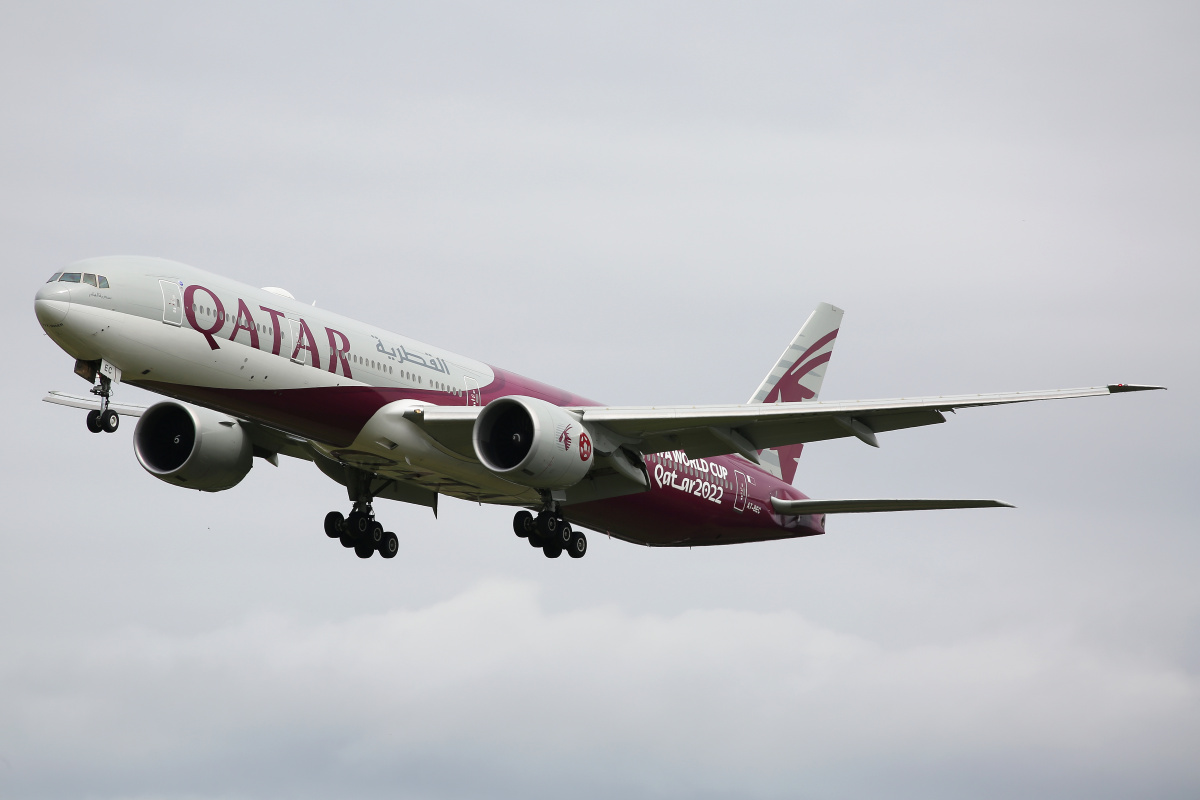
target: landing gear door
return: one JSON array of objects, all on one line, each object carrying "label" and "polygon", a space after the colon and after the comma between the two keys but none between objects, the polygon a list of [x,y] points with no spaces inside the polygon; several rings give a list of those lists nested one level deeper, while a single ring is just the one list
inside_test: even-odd
[{"label": "landing gear door", "polygon": [[183,313],[180,287],[176,281],[159,280],[163,298],[163,323],[181,327],[183,318]]},{"label": "landing gear door", "polygon": [[481,406],[481,395],[479,386],[476,380],[470,377],[465,377],[466,393],[466,406]]},{"label": "landing gear door", "polygon": [[733,507],[735,511],[742,512],[745,508],[748,495],[748,483],[746,474],[739,470],[734,470],[736,488]]}]

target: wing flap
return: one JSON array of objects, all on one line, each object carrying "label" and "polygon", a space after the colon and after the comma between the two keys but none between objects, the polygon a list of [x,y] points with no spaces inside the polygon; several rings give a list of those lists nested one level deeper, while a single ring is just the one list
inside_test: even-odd
[{"label": "wing flap", "polygon": [[1011,504],[996,500],[964,499],[851,499],[825,500],[786,500],[772,497],[771,504],[777,514],[792,515],[854,513],[868,513],[925,510],[987,508],[1014,508]]}]

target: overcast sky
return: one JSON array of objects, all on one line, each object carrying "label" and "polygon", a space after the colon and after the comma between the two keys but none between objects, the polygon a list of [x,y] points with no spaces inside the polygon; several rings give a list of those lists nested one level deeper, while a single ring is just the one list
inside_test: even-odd
[{"label": "overcast sky", "polygon": [[[1195,798],[1200,792],[1200,528],[1197,523],[1200,253],[1200,15],[1194,3],[1033,3],[179,4],[6,2],[0,8],[0,323],[8,348],[0,599],[0,796],[28,798],[693,798]],[[1018,508],[834,517],[818,539],[692,550],[646,549],[593,536],[587,559],[550,561],[511,535],[510,512],[447,499],[439,512],[383,502],[376,511],[402,543],[397,559],[360,561],[321,533],[324,512],[348,507],[343,490],[305,462],[257,466],[235,490],[209,496],[158,483],[135,463],[130,420],[113,437],[87,434],[82,413],[39,402],[45,390],[87,390],[33,318],[32,296],[49,274],[82,257],[129,253],[168,257],[257,285],[283,286],[307,301],[614,404],[744,402],[818,301],[847,309],[822,396],[843,399],[1083,386],[1122,381],[1167,384],[1168,392],[963,411],[943,426],[884,434],[878,451],[847,439],[808,447],[796,483],[812,497],[999,497]],[[123,387],[119,401],[148,404],[154,397]]]}]

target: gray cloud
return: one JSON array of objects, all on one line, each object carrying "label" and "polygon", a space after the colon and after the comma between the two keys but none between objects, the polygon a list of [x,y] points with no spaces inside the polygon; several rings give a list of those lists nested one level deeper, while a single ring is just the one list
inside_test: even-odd
[{"label": "gray cloud", "polygon": [[[277,614],[256,614],[227,627],[186,635],[136,628],[76,639],[5,670],[4,683],[22,693],[10,717],[28,736],[8,757],[21,768],[56,749],[87,754],[76,766],[104,783],[159,796],[190,796],[205,765],[290,761],[290,773],[269,794],[423,794],[421,760],[444,761],[435,784],[453,794],[488,791],[488,783],[545,796],[576,783],[598,797],[619,789],[643,795],[787,794],[789,786],[812,785],[822,794],[858,789],[849,762],[875,763],[884,776],[904,766],[920,784],[948,763],[974,762],[994,770],[1015,762],[1055,776],[1103,751],[1121,754],[1084,783],[1096,796],[1121,796],[1137,790],[1129,770],[1153,770],[1163,790],[1196,778],[1190,760],[1200,688],[1195,676],[1152,660],[1095,650],[1048,626],[963,636],[945,644],[893,646],[820,627],[794,611],[760,612],[695,609],[672,615],[624,612],[611,604],[558,612],[548,610],[531,585],[490,580],[442,603],[316,624]],[[252,774],[211,785],[243,791],[256,784]],[[1014,776],[999,793],[980,786],[980,796],[1001,796],[1030,782]],[[678,775],[654,789],[664,764]]]}]

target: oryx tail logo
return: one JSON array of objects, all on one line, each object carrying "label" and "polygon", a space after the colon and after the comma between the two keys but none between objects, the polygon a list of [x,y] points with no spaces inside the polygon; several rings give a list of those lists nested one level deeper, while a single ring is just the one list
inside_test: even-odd
[{"label": "oryx tail logo", "polygon": [[571,447],[572,442],[572,438],[569,432],[573,426],[569,424],[561,429],[556,440],[563,445],[564,451],[568,451]]},{"label": "oryx tail logo", "polygon": [[[818,367],[829,362],[832,354],[832,345],[839,331],[835,329],[820,338],[797,359],[764,398],[764,403],[793,402],[807,400],[816,396],[816,391],[803,384],[807,375]],[[818,354],[826,345],[830,345],[829,349],[822,353]],[[816,386],[819,388],[821,378],[817,378]]]}]

